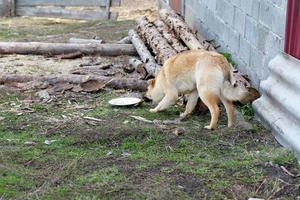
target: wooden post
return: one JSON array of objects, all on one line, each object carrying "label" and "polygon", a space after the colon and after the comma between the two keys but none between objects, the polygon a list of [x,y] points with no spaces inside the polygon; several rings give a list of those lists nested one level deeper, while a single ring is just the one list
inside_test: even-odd
[{"label": "wooden post", "polygon": [[15,1],[17,0],[9,0],[10,2],[10,15],[11,17],[15,17],[16,15],[16,2]]},{"label": "wooden post", "polygon": [[12,11],[12,7],[15,7],[11,4],[13,3],[14,5],[14,0],[3,0],[1,1],[0,2],[0,17],[9,17],[13,14],[11,13]]},{"label": "wooden post", "polygon": [[105,17],[108,21],[110,18],[110,14],[111,0],[106,0],[105,16]]}]

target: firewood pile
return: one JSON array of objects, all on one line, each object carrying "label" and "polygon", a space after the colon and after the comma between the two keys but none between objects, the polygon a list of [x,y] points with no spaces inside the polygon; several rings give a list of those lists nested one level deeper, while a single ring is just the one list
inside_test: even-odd
[{"label": "firewood pile", "polygon": [[[30,75],[4,74],[0,75],[0,84],[6,84],[18,86],[28,86],[28,83],[34,83],[34,85],[54,85],[63,83],[67,85],[66,90],[70,88],[74,91],[81,92],[79,91],[91,92],[100,90],[105,87],[109,87],[117,89],[127,89],[141,91],[145,91],[147,87],[146,80],[155,76],[165,61],[178,53],[191,49],[204,49],[210,51],[215,51],[215,47],[199,34],[197,35],[190,29],[181,16],[170,10],[161,10],[159,14],[159,18],[154,21],[150,21],[147,17],[141,17],[137,19],[135,28],[129,31],[128,36],[116,43],[105,43],[100,40],[92,40],[73,38],[70,39],[69,43],[47,43],[31,42],[27,43],[17,42],[0,42],[0,54],[26,54],[43,55],[53,57],[60,59],[72,59],[79,58],[85,55],[116,56],[124,55],[131,56],[127,64],[121,67],[123,71],[121,76],[115,76],[116,73],[109,71],[116,67],[110,64],[94,63],[90,66],[80,66],[70,71],[70,74],[64,75],[42,75],[38,76]],[[249,80],[242,74],[237,72],[234,76],[237,84],[250,85]],[[124,75],[124,73],[134,75]]]}]

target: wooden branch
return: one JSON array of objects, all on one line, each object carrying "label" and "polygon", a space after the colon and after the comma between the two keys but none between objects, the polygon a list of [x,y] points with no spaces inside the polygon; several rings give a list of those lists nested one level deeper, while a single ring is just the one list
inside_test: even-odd
[{"label": "wooden branch", "polygon": [[128,36],[126,37],[125,37],[117,42],[119,44],[131,44],[131,40],[129,36]]},{"label": "wooden branch", "polygon": [[88,39],[76,38],[70,38],[69,41],[69,43],[78,44],[94,44],[99,45],[103,43],[103,40]]},{"label": "wooden branch", "polygon": [[95,54],[105,56],[133,55],[138,55],[133,45],[127,44],[101,44],[97,45],[93,44],[80,44],[58,43],[51,43],[29,42],[0,42],[0,54],[23,54],[46,55],[56,55],[72,53],[79,52],[86,55],[91,55]]},{"label": "wooden branch", "polygon": [[136,31],[132,30],[129,31],[129,36],[131,39],[132,43],[136,49],[141,59],[146,65],[144,66],[147,73],[151,76],[155,76],[158,71],[159,71],[160,67],[156,62],[154,58],[147,48],[142,40],[139,36]]},{"label": "wooden branch", "polygon": [[154,24],[149,21],[146,17],[141,17],[136,20],[137,27],[136,25],[136,27],[138,34],[143,38],[144,38],[147,43],[152,49],[156,57],[159,64],[163,64],[166,60],[173,56],[177,54],[176,50],[170,45],[166,39],[162,36],[154,25]]},{"label": "wooden branch", "polygon": [[157,29],[169,43],[177,52],[181,52],[187,50],[189,49],[183,45],[178,39],[174,32],[171,30],[169,30],[169,27],[161,20],[157,19],[154,23]]},{"label": "wooden branch", "polygon": [[196,37],[192,30],[191,30],[181,17],[176,14],[175,11],[163,9],[159,13],[161,19],[168,25],[170,29],[175,31],[175,32],[181,39],[189,48],[190,49],[204,49],[204,47],[199,41]]},{"label": "wooden branch", "polygon": [[88,75],[52,75],[40,76],[26,75],[6,74],[2,74],[4,75],[0,75],[0,84],[2,84],[12,82],[16,82],[21,83],[34,81],[41,82],[47,82],[52,85],[54,85],[60,83],[83,84],[92,81],[97,81],[109,87],[116,89],[128,89],[140,91],[146,91],[147,87],[147,85],[146,81],[130,78],[116,78],[100,76]]}]

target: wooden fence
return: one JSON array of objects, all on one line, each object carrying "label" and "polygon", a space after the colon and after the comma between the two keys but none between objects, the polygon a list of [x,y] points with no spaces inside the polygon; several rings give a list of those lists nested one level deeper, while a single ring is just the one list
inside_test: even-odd
[{"label": "wooden fence", "polygon": [[16,16],[27,16],[50,17],[61,18],[74,19],[95,20],[112,19],[116,19],[119,14],[115,12],[111,12],[111,7],[116,6],[120,6],[120,1],[122,0],[0,0],[0,5],[2,1],[5,6],[5,9],[10,9],[2,12],[7,14],[5,15]]}]

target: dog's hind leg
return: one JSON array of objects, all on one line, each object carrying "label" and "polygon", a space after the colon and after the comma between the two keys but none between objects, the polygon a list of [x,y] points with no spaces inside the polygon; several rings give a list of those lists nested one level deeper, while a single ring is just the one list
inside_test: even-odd
[{"label": "dog's hind leg", "polygon": [[207,90],[199,89],[198,92],[200,97],[204,104],[208,107],[211,114],[211,120],[210,125],[204,127],[207,129],[211,130],[215,128],[216,128],[217,123],[218,121],[219,113],[218,100],[218,96],[211,92]]},{"label": "dog's hind leg", "polygon": [[168,89],[164,97],[161,101],[154,109],[150,109],[150,112],[157,112],[165,110],[176,102],[177,98],[178,98],[178,94],[177,89],[172,87],[173,88]]},{"label": "dog's hind leg", "polygon": [[236,119],[235,118],[235,114],[234,109],[233,102],[224,98],[225,97],[220,97],[221,100],[226,109],[227,114],[228,118],[228,127],[232,127],[234,124]]},{"label": "dog's hind leg", "polygon": [[186,107],[185,112],[180,114],[180,119],[184,119],[185,118],[190,114],[192,113],[197,104],[198,98],[199,97],[198,92],[199,91],[195,90],[188,95],[188,99]]}]

